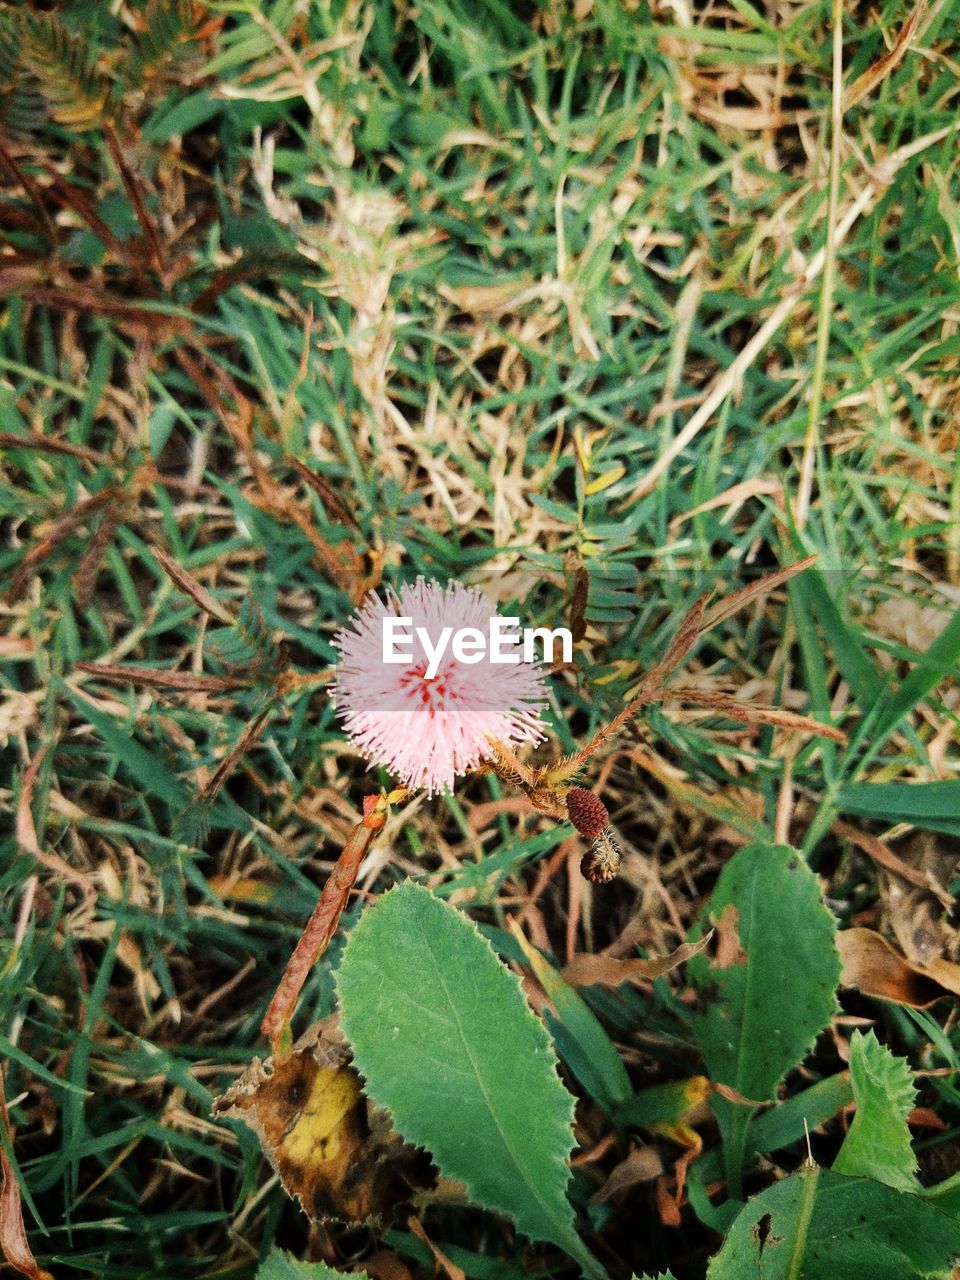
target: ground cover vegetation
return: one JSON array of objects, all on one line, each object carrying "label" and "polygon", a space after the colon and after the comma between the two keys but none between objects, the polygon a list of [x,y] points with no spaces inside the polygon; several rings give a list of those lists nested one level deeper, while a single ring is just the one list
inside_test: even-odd
[{"label": "ground cover vegetation", "polygon": [[[378,1280],[548,1277],[949,1277],[960,1252],[957,838],[960,833],[956,665],[960,650],[958,3],[547,2],[39,1],[0,5],[0,813],[0,1252],[15,1275],[298,1279],[356,1272]],[[409,793],[349,741],[328,695],[337,634],[368,594],[418,578],[482,586],[500,612],[574,633],[574,661],[552,672],[543,745],[500,750],[443,794]]]}]

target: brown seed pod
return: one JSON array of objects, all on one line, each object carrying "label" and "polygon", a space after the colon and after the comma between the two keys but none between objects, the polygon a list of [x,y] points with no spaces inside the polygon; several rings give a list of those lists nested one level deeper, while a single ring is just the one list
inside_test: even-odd
[{"label": "brown seed pod", "polygon": [[572,787],[566,796],[566,806],[569,819],[580,834],[592,839],[600,835],[609,824],[609,814],[602,800],[591,791],[580,787]]},{"label": "brown seed pod", "polygon": [[600,885],[609,883],[617,876],[621,863],[621,854],[616,846],[609,830],[605,830],[596,837],[591,848],[583,857],[580,864],[580,870],[585,879],[594,884]]}]

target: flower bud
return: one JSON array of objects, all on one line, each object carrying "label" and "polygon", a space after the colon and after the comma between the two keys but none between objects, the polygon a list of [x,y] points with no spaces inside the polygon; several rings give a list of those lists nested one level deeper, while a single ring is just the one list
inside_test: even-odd
[{"label": "flower bud", "polygon": [[603,831],[595,839],[591,848],[583,857],[580,864],[580,870],[585,879],[594,884],[600,885],[609,883],[617,876],[621,863],[621,855],[615,844],[609,831]]},{"label": "flower bud", "polygon": [[609,824],[609,814],[602,800],[591,791],[580,787],[574,787],[566,794],[566,806],[569,819],[580,834],[591,839],[600,835]]}]

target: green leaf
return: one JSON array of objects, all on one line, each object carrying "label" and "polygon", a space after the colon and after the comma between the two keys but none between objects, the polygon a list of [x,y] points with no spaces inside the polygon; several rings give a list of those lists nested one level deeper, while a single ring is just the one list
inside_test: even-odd
[{"label": "green leaf", "polygon": [[955,674],[957,662],[960,658],[960,609],[958,609],[924,655],[919,655],[916,664],[895,694],[880,704],[883,708],[871,735],[871,747],[875,752],[892,735],[904,717],[912,711],[920,700],[945,679]]},{"label": "green leaf", "polygon": [[694,1021],[694,1033],[714,1081],[728,1085],[745,1097],[759,1101],[773,1100],[777,1085],[788,1070],[800,1062],[836,1009],[835,991],[841,970],[835,940],[836,921],[823,905],[817,880],[800,854],[790,847],[757,844],[741,849],[722,870],[697,937],[715,925],[736,932],[741,951],[734,961],[722,967],[705,952],[688,960],[688,974],[704,998],[702,1008]]},{"label": "green leaf", "polygon": [[941,1182],[922,1190],[921,1194],[926,1201],[935,1206],[938,1210],[960,1220],[960,1172],[957,1172]]},{"label": "green leaf", "polygon": [[892,824],[906,822],[925,829],[960,835],[960,781],[952,779],[927,783],[852,783],[841,786],[837,792],[836,800],[839,811],[870,818]]},{"label": "green leaf", "polygon": [[519,928],[514,928],[514,934],[525,958],[553,1005],[556,1014],[545,1013],[545,1021],[560,1055],[572,1073],[587,1092],[608,1115],[615,1116],[621,1104],[632,1096],[633,1091],[629,1076],[613,1043],[600,1022],[583,999],[527,940]]},{"label": "green leaf", "polygon": [[[260,1266],[256,1274],[256,1280],[342,1280],[342,1272],[335,1271],[324,1263],[316,1262],[312,1263],[298,1260],[290,1253],[274,1248]],[[366,1272],[352,1273],[352,1275],[367,1276]]]},{"label": "green leaf", "polygon": [[90,700],[55,676],[51,682],[61,689],[82,712],[113,754],[124,766],[132,777],[145,791],[163,800],[174,812],[185,808],[190,798],[188,790],[158,756],[146,748],[132,735],[130,726],[126,726],[99,710]]},{"label": "green leaf", "polygon": [[[787,846],[756,844],[740,849],[722,871],[695,938],[714,925],[719,930],[716,956],[701,953],[688,960],[688,973],[701,998],[701,1007],[693,1022],[693,1033],[713,1082],[730,1086],[744,1098],[757,1102],[772,1100],[784,1073],[802,1061],[818,1033],[827,1025],[835,1009],[840,963],[834,939],[836,922],[823,905],[817,880],[799,852]],[[730,1194],[737,1195],[751,1108],[717,1097],[711,1102],[723,1130]]]},{"label": "green leaf", "polygon": [[707,1280],[741,1280],[746,1276],[764,1280],[948,1280],[953,1259],[960,1250],[960,1225],[916,1197],[865,1178],[848,1178],[831,1171],[810,1168],[771,1186],[751,1200],[738,1215],[720,1252],[709,1263]]},{"label": "green leaf", "polygon": [[[843,1072],[825,1078],[795,1094],[751,1120],[747,1130],[745,1151],[748,1158],[758,1153],[767,1153],[780,1150],[804,1139],[805,1134],[825,1123],[853,1101],[853,1092],[849,1074]],[[710,1183],[723,1176],[719,1148],[712,1148],[696,1161],[695,1168],[702,1183]]]},{"label": "green leaf", "polygon": [[912,1147],[907,1117],[915,1102],[916,1091],[908,1064],[879,1043],[872,1029],[866,1037],[856,1030],[850,1041],[850,1070],[857,1110],[853,1121],[833,1165],[834,1171],[849,1176],[868,1176],[900,1191],[916,1193],[920,1189],[916,1178],[917,1162]]},{"label": "green leaf", "polygon": [[413,882],[404,882],[386,893],[365,912],[349,936],[336,982],[344,1032],[372,1099],[391,1112],[396,1129],[408,1142],[428,1148],[444,1174],[462,1181],[475,1201],[511,1216],[524,1235],[558,1244],[592,1274],[602,1274],[574,1232],[572,1208],[565,1197],[574,1105],[557,1074],[557,1060],[547,1032],[527,1004],[519,984],[468,918]]}]

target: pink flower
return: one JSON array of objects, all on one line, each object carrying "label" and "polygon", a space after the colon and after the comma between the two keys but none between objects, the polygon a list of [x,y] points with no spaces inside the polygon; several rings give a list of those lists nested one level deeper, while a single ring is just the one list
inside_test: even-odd
[{"label": "pink flower", "polygon": [[[418,627],[426,630],[432,650],[436,651],[443,629],[478,628],[486,637],[492,612],[480,591],[454,581],[445,588],[420,577],[415,584],[401,586],[399,595],[388,589],[386,602],[373,594],[333,641],[340,654],[334,686],[337,714],[351,740],[372,763],[384,765],[409,788],[426,788],[429,794],[451,787],[454,779],[490,756],[487,734],[509,745],[542,739],[541,712],[547,700],[539,663],[492,664],[489,653],[471,664],[457,659],[449,642],[432,679],[426,679],[429,654],[415,632]],[[410,617],[411,625],[397,632],[405,657],[400,664],[384,663],[383,618]]]}]

